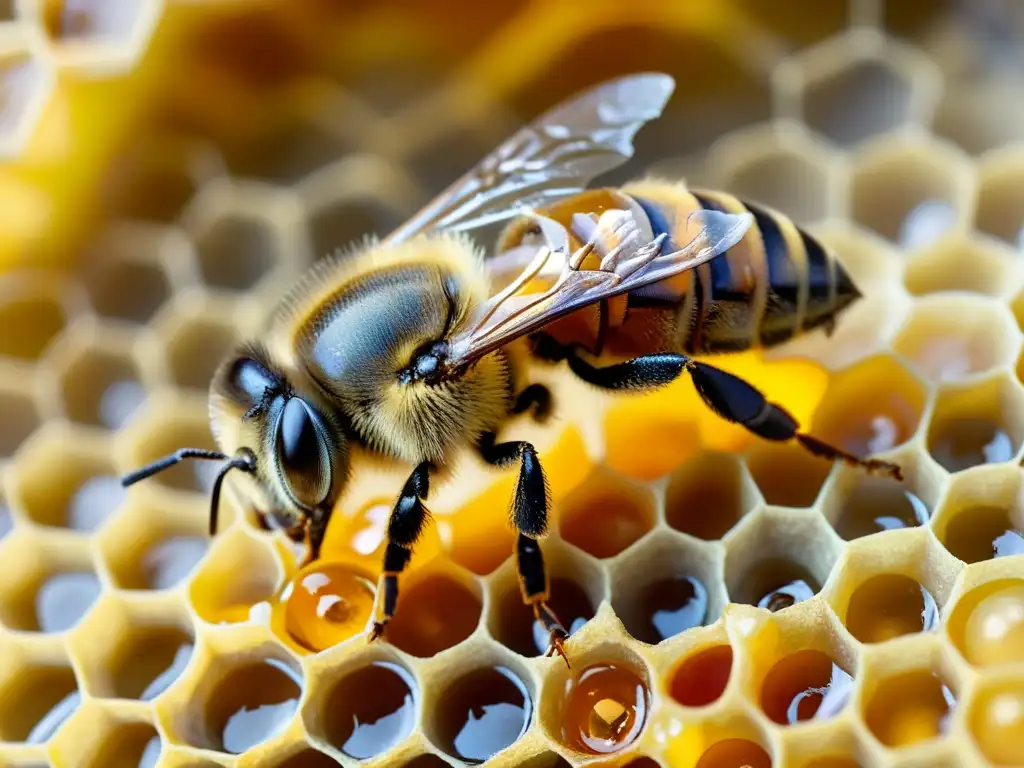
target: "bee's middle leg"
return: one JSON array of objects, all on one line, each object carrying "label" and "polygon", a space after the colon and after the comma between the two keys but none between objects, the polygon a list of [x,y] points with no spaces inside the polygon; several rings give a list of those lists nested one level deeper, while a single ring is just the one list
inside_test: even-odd
[{"label": "bee's middle leg", "polygon": [[422,502],[428,497],[430,473],[434,466],[429,462],[422,462],[411,473],[390,515],[387,529],[383,568],[378,585],[373,626],[369,636],[371,642],[382,636],[388,623],[395,614],[399,592],[398,578],[411,559],[413,547],[421,535],[430,514]]},{"label": "bee's middle leg", "polygon": [[550,643],[547,655],[558,654],[570,665],[563,646],[568,634],[548,604],[549,585],[542,553],[537,539],[546,533],[548,525],[548,488],[536,451],[531,443],[523,441],[496,442],[495,433],[486,433],[480,439],[478,450],[485,461],[494,466],[505,467],[518,460],[521,466],[512,506],[512,521],[518,533],[515,552],[517,573],[524,602],[532,607],[535,616],[549,633]]}]

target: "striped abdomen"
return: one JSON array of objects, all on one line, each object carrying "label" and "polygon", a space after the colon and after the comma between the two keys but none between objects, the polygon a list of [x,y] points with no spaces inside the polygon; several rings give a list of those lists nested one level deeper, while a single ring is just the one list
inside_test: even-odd
[{"label": "striped abdomen", "polygon": [[[676,343],[691,353],[725,352],[779,344],[802,332],[833,325],[836,315],[861,295],[840,262],[813,237],[796,226],[788,217],[759,205],[744,202],[724,192],[687,190],[684,186],[646,182],[623,188],[645,210],[655,236],[665,230],[671,236],[685,224],[687,214],[700,208],[736,213],[749,210],[756,222],[739,244],[696,270],[685,296],[677,293],[674,298],[681,310],[678,318]],[[664,286],[645,295],[646,302],[674,299]]]}]

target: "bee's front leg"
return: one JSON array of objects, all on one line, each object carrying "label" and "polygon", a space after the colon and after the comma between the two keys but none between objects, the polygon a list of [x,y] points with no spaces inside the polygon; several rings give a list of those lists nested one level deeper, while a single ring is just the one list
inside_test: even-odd
[{"label": "bee's front leg", "polygon": [[413,547],[421,535],[430,514],[422,502],[428,497],[430,473],[434,466],[429,462],[422,462],[414,470],[407,480],[389,518],[383,567],[378,586],[373,625],[369,635],[369,641],[374,641],[384,634],[386,626],[395,614],[399,592],[397,579],[411,559]]}]

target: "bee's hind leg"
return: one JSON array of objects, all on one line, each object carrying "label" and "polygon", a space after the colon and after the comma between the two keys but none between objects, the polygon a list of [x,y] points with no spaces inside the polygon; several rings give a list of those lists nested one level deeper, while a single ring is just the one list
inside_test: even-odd
[{"label": "bee's hind leg", "polygon": [[389,518],[383,567],[378,586],[373,625],[368,638],[371,642],[379,638],[384,634],[386,626],[395,614],[399,592],[397,579],[411,559],[413,547],[421,535],[430,514],[423,503],[429,492],[429,480],[433,465],[429,462],[422,462],[413,471],[407,480]]},{"label": "bee's hind leg", "polygon": [[547,386],[539,383],[532,383],[519,392],[510,411],[514,416],[530,411],[534,420],[540,423],[546,422],[552,411],[552,395]]},{"label": "bee's hind leg", "polygon": [[505,467],[518,460],[521,464],[512,507],[512,518],[517,531],[516,554],[516,566],[524,602],[532,607],[536,618],[549,634],[550,643],[547,655],[558,654],[570,665],[564,647],[568,634],[548,604],[549,586],[542,553],[537,539],[546,533],[548,524],[548,488],[533,444],[523,441],[496,442],[495,433],[486,433],[480,439],[478,450],[485,461],[494,466]]}]

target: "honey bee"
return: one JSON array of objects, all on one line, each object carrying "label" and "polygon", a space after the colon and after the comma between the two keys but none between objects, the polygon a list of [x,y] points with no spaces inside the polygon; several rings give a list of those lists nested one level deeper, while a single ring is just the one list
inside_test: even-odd
[{"label": "honey bee", "polygon": [[[413,467],[390,514],[382,572],[368,638],[379,638],[398,607],[399,579],[426,524],[432,478],[443,478],[460,450],[470,447],[495,468],[519,465],[510,516],[517,533],[514,555],[524,600],[550,635],[549,654],[564,654],[565,631],[548,604],[548,581],[539,541],[548,530],[549,494],[536,449],[528,441],[501,441],[501,427],[522,413],[541,421],[553,410],[552,395],[543,385],[529,381],[531,361],[566,363],[576,376],[605,390],[642,391],[666,384],[687,373],[708,407],[765,439],[797,442],[816,454],[899,476],[897,466],[856,458],[799,431],[796,421],[747,382],[688,355],[776,344],[804,330],[827,325],[859,294],[836,258],[784,216],[721,193],[690,192],[683,184],[644,181],[616,189],[586,189],[592,179],[632,157],[635,132],[660,115],[675,86],[668,75],[643,72],[599,85],[562,103],[522,129],[387,238],[317,264],[283,299],[260,340],[242,345],[219,366],[210,387],[210,425],[220,451],[183,449],[124,477],[126,487],[187,458],[223,461],[211,491],[210,531],[215,534],[221,482],[233,469],[257,508],[307,543],[306,563],[317,559],[332,510],[346,488],[356,453]],[[495,256],[487,261],[464,232],[494,222],[506,224]]]}]

